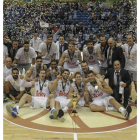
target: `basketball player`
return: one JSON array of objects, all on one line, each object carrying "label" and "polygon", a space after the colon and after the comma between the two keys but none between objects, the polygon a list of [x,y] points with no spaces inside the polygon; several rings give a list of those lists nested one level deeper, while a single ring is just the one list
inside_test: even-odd
[{"label": "basketball player", "polygon": [[56,115],[63,116],[63,114],[64,114],[62,110],[57,111],[54,107],[55,107],[54,95],[50,93],[51,82],[50,82],[46,80],[45,79],[45,70],[41,69],[39,75],[39,80],[36,82],[26,82],[28,75],[29,73],[30,75],[30,71],[27,71],[27,72],[24,79],[23,80],[21,84],[22,87],[25,87],[26,85],[30,86],[30,87],[34,85],[35,87],[35,95],[34,97],[27,94],[24,94],[24,95],[19,102],[18,106],[14,107],[13,107],[10,105],[9,104],[7,105],[6,106],[7,111],[14,117],[17,117],[18,112],[21,107],[27,102],[28,102],[31,108],[43,108],[45,109],[50,106],[51,110],[50,119],[56,118],[58,116]]},{"label": "basketball player", "polygon": [[[123,114],[126,120],[129,119],[130,114],[132,110],[130,106],[127,106],[125,110],[112,96],[109,95],[114,93],[113,92],[113,91],[104,81],[100,84],[98,83],[98,79],[95,77],[94,76],[93,71],[89,71],[87,75],[87,77],[89,81],[85,87],[85,90],[87,97],[86,99],[89,99],[88,98],[89,93],[92,97],[92,101],[93,101],[90,105],[90,110],[95,112],[100,111],[111,111],[109,110],[115,111],[115,109]],[[113,105],[115,107],[108,107],[109,105]],[[88,103],[87,101],[89,100],[87,100],[86,103]]]},{"label": "basketball player", "polygon": [[97,70],[98,74],[100,71],[99,67],[99,63],[98,60],[103,61],[103,60],[100,49],[99,48],[95,48],[93,44],[93,41],[92,40],[88,40],[87,44],[87,48],[84,48],[83,53],[83,60],[88,61],[86,62],[90,65],[89,66],[93,67]]},{"label": "basketball player", "polygon": [[25,41],[23,47],[18,50],[15,57],[13,64],[19,64],[17,66],[22,74],[22,69],[25,68],[25,71],[29,70],[29,69],[31,65],[31,60],[33,65],[34,64],[35,64],[36,53],[35,52],[33,48],[29,47],[29,42],[27,41]]},{"label": "basketball player", "polygon": [[[67,99],[69,91],[70,86],[70,82],[68,78],[69,78],[69,75],[70,73],[68,69],[64,69],[62,73],[62,77],[61,75],[58,75],[56,79],[54,80],[52,85],[50,89],[51,92],[55,91],[56,95],[57,95],[55,99],[56,103],[56,109],[58,109],[66,107],[71,101],[71,99]],[[61,121],[64,121],[64,118],[61,118]]]},{"label": "basketball player", "polygon": [[53,35],[49,35],[51,34],[47,35],[47,40],[46,40],[40,44],[39,49],[39,51],[38,56],[42,57],[43,63],[44,64],[47,66],[48,69],[52,60],[55,60],[57,47],[55,43],[53,41]]},{"label": "basketball player", "polygon": [[[11,97],[13,99],[11,100],[19,99],[23,96],[25,88],[23,88],[20,86],[22,78],[19,76],[19,72],[18,68],[12,68],[12,74],[8,76],[4,79],[4,83],[3,88],[4,86],[4,91],[7,97]],[[28,87],[28,85],[25,86]]]},{"label": "basketball player", "polygon": [[38,34],[35,30],[35,32],[32,39],[31,39],[29,43],[30,45],[30,47],[32,47],[38,55],[38,50],[40,45],[42,42],[41,38],[38,37]]},{"label": "basketball player", "polygon": [[90,69],[91,70],[93,71],[95,76],[99,78],[101,78],[101,76],[97,71],[95,68],[91,67],[90,68],[87,62],[88,61],[82,61],[81,64],[81,69],[79,69],[75,72],[80,72],[82,77],[83,78],[87,78],[87,73]]},{"label": "basketball player", "polygon": [[52,59],[51,64],[47,72],[47,76],[50,76],[50,79],[48,80],[53,81],[57,78],[57,74],[58,75],[65,69],[61,66],[58,66],[58,64],[57,60],[53,60]]},{"label": "basketball player", "polygon": [[[84,91],[84,88],[88,79],[86,78],[82,79],[82,77],[80,73],[81,72],[76,72],[74,78],[75,78],[75,82],[72,83],[69,90],[68,98],[71,99],[72,99],[74,94],[75,95],[77,96],[76,100],[76,104],[78,104],[80,106],[89,106],[89,102],[86,102],[89,100],[86,98],[89,98]],[[68,103],[67,106],[64,107],[63,110],[65,112],[72,107],[73,107],[73,105],[72,101]]]},{"label": "basketball player", "polygon": [[8,51],[7,46],[3,45],[3,60],[5,63],[5,60],[8,56]]},{"label": "basketball player", "polygon": [[41,69],[45,69],[43,70],[47,71],[47,67],[48,66],[44,65],[43,66],[42,59],[41,57],[37,57],[36,60],[35,65],[34,65],[29,68],[30,74],[28,75],[29,77],[28,76],[27,81],[32,81],[34,79],[38,80],[39,76],[39,73]]},{"label": "basketball player", "polygon": [[101,37],[100,35],[100,43],[96,44],[95,48],[99,48],[101,52],[103,60],[104,61],[101,61],[99,65],[100,67],[100,74],[103,75],[104,75],[107,69],[107,60],[105,56],[106,49],[108,48],[107,40],[105,36],[106,35],[102,35]]},{"label": "basketball player", "polygon": [[12,59],[9,57],[8,56],[5,60],[5,64],[3,68],[3,79],[4,79],[8,76],[12,74]]},{"label": "basketball player", "polygon": [[86,84],[87,80],[86,78],[82,79],[82,76],[80,72],[76,72],[74,78],[75,78],[75,82],[72,83],[70,87],[69,94],[69,98],[72,98],[73,93],[77,93],[78,96],[80,100],[77,101],[77,104],[81,106],[85,106],[85,101],[84,92],[84,88]]},{"label": "basketball player", "polygon": [[75,72],[78,68],[79,70],[80,66],[78,60],[79,58],[80,64],[82,62],[81,55],[81,54],[80,50],[75,49],[74,42],[72,41],[70,41],[68,46],[68,50],[66,50],[64,51],[58,64],[58,65],[62,66],[64,63],[64,69],[69,69],[70,72]]},{"label": "basketball player", "polygon": [[[137,93],[137,45],[134,41],[133,35],[132,34],[128,34],[130,35],[127,35],[127,44],[125,44],[121,46],[122,48],[125,52],[125,69],[128,70],[131,80],[132,81],[134,81],[135,89]],[[131,83],[129,87],[130,89],[130,96],[131,94],[132,84],[131,86]]]}]

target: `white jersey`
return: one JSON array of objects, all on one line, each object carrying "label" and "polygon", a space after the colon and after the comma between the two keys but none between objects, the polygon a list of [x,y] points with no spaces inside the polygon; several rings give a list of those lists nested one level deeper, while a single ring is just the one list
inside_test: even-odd
[{"label": "white jersey", "polygon": [[[54,74],[56,73],[54,73],[52,67],[49,67],[49,68],[51,75],[51,81],[54,81],[57,77],[58,76]],[[60,75],[61,70],[61,66],[57,66],[56,70]]]},{"label": "white jersey", "polygon": [[31,47],[36,51],[38,51],[39,47],[39,46],[42,42],[42,41],[38,36],[36,39],[34,38],[31,39],[29,45],[30,43],[30,47]]},{"label": "white jersey", "polygon": [[128,59],[130,46],[127,44],[125,44],[121,46],[122,48],[125,52],[125,68],[126,70],[137,71],[137,44],[135,43],[132,47],[132,49],[130,51],[130,59]]},{"label": "white jersey", "polygon": [[[49,86],[49,82],[47,79],[43,85],[43,82],[38,82],[40,81],[35,82],[35,95],[33,96],[40,97],[48,97],[49,93],[50,94]],[[40,94],[40,85],[42,88],[42,94]]]},{"label": "white jersey", "polygon": [[81,97],[81,98],[84,97],[84,91],[85,83],[81,80],[80,86],[78,88],[75,82],[74,81],[71,85],[73,88],[75,93],[77,91]]},{"label": "white jersey", "polygon": [[4,65],[3,70],[3,78],[4,80],[7,76],[12,75],[12,66],[9,70],[6,66],[7,65]]},{"label": "white jersey", "polygon": [[16,81],[14,80],[12,75],[10,75],[6,77],[5,81],[10,82],[10,83],[14,88],[17,92],[18,91],[25,90],[20,86],[21,80],[19,76],[18,75],[18,79]]},{"label": "white jersey", "polygon": [[97,64],[98,62],[96,49],[97,48],[93,47],[93,52],[90,54],[87,48],[84,48],[85,53],[87,62],[89,65]]},{"label": "white jersey", "polygon": [[6,56],[7,54],[8,56],[8,50],[6,46],[4,44],[3,47],[3,60],[5,60]]},{"label": "white jersey", "polygon": [[44,42],[42,42],[39,47],[39,52],[41,53],[45,52],[45,56],[42,56],[43,64],[49,64],[51,61],[54,54],[56,54],[57,50],[57,47],[55,43],[53,42],[52,41],[51,47],[49,51],[47,49],[47,44]]},{"label": "white jersey", "polygon": [[96,88],[92,86],[90,82],[87,83],[87,88],[90,95],[91,95],[92,101],[94,100],[103,98],[109,96],[109,94],[108,94],[103,91],[99,89],[94,89]]},{"label": "white jersey", "polygon": [[23,47],[19,49],[16,54],[15,58],[18,59],[18,63],[31,63],[33,58],[36,58],[36,54],[33,48],[29,47],[29,51],[27,52],[24,51],[24,47]]},{"label": "white jersey", "polygon": [[72,56],[73,58],[71,60],[68,50],[65,50],[64,52],[66,56],[67,58],[68,56],[68,61],[64,63],[67,63],[69,66],[74,67],[78,64],[78,57],[79,59],[78,54],[78,50],[76,50],[74,51],[74,55]]},{"label": "white jersey", "polygon": [[106,48],[103,48],[103,52],[101,48],[101,43],[100,43],[96,45],[95,46],[95,47],[100,49],[102,55],[103,61],[100,61],[100,67],[102,67],[106,68],[107,66],[107,60],[105,56],[105,50],[104,49]]},{"label": "white jersey", "polygon": [[[66,83],[62,83],[62,80],[59,80],[57,86],[56,90],[55,91],[57,95],[57,98],[59,96],[67,98],[69,91],[70,86],[70,82],[68,79]],[[63,93],[64,91],[64,95]],[[62,84],[63,84],[63,85],[62,86]]]},{"label": "white jersey", "polygon": [[[38,78],[39,76],[40,68],[39,71],[37,70],[36,65],[37,64],[33,65],[33,74],[32,72],[31,78]],[[41,69],[43,69],[43,64],[41,64]]]},{"label": "white jersey", "polygon": [[[82,78],[87,78],[87,74],[83,72],[85,71],[82,70],[82,68],[80,68],[80,72],[82,76]],[[93,67],[89,67],[88,70],[93,70]]]}]

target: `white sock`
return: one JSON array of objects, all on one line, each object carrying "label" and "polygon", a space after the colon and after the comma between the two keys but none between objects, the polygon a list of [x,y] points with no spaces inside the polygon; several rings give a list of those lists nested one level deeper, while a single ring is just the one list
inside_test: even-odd
[{"label": "white sock", "polygon": [[64,112],[67,112],[68,108],[69,107],[64,107],[66,108],[62,109]]},{"label": "white sock", "polygon": [[17,112],[19,111],[20,107],[18,106],[16,106]]},{"label": "white sock", "polygon": [[114,107],[106,107],[106,111],[113,111],[114,109]]},{"label": "white sock", "polygon": [[119,109],[119,113],[120,112],[124,115],[125,115],[125,111],[127,110],[122,107],[120,107]]},{"label": "white sock", "polygon": [[52,107],[51,111],[56,108]]}]

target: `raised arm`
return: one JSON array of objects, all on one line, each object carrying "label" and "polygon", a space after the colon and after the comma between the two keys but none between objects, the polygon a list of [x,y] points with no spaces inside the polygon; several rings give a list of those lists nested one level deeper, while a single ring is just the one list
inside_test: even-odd
[{"label": "raised arm", "polygon": [[108,84],[104,81],[101,83],[96,77],[95,79],[98,85],[98,89],[99,89],[109,94],[113,94],[113,91],[111,87],[107,85]]},{"label": "raised arm", "polygon": [[63,78],[61,77],[63,76],[59,75],[57,77],[53,82],[50,88],[50,92],[53,92],[57,87],[58,81]]},{"label": "raised arm", "polygon": [[59,61],[58,65],[61,66],[65,63],[64,62],[68,61],[68,59],[65,54],[64,51]]},{"label": "raised arm", "polygon": [[53,60],[55,60],[56,54],[57,53],[54,53],[52,59]]}]

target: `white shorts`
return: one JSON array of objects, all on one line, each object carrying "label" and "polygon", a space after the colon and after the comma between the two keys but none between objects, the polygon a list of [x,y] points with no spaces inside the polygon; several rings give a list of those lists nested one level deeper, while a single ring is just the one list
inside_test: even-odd
[{"label": "white shorts", "polygon": [[49,98],[45,97],[33,97],[32,95],[32,102],[30,103],[29,104],[31,108],[42,108],[47,109],[45,108],[50,106],[48,105],[47,104],[47,99]]},{"label": "white shorts", "polygon": [[76,66],[72,66],[68,64],[65,62],[64,65],[64,69],[68,69],[70,72],[74,72],[78,70],[80,67],[80,65],[78,63]]},{"label": "white shorts", "polygon": [[77,104],[80,106],[84,106],[85,104],[84,95],[79,101]]},{"label": "white shorts", "polygon": [[56,101],[60,102],[60,105],[61,109],[65,108],[69,103],[71,100],[72,99],[69,99],[61,97],[56,97],[55,100]]},{"label": "white shorts", "polygon": [[112,96],[107,96],[107,97],[96,99],[89,105],[93,105],[92,104],[99,106],[106,106],[106,107],[112,104],[109,103],[109,100],[113,98]]},{"label": "white shorts", "polygon": [[128,70],[129,76],[130,74],[131,81],[132,81],[136,82],[137,80],[137,71],[134,71]]}]

